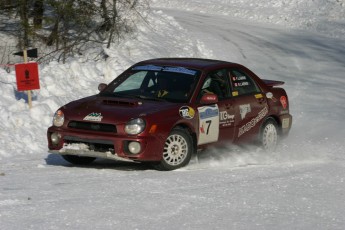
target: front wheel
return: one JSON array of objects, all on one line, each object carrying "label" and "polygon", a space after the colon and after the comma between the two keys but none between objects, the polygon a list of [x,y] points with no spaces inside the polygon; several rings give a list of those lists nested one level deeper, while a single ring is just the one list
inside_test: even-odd
[{"label": "front wheel", "polygon": [[191,158],[193,151],[192,139],[188,132],[183,129],[176,128],[172,130],[172,131],[167,138],[165,142],[162,155],[162,159],[159,163],[154,165],[156,169],[161,170],[173,170],[184,166],[188,164]]},{"label": "front wheel", "polygon": [[273,119],[270,119],[264,123],[261,130],[261,135],[260,139],[262,146],[264,149],[264,150],[268,152],[272,152],[276,149],[278,141],[278,137],[277,124]]}]

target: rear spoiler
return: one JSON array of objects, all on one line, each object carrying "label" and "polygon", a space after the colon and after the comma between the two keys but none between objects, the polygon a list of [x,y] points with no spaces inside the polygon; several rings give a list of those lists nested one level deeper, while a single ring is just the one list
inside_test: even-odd
[{"label": "rear spoiler", "polygon": [[284,84],[286,82],[280,81],[270,80],[262,79],[265,84],[269,87],[279,86]]}]

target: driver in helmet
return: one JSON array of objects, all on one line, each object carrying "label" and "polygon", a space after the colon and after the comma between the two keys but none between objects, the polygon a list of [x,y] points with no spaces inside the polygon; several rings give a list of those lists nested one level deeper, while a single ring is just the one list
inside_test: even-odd
[{"label": "driver in helmet", "polygon": [[158,74],[157,78],[158,90],[158,95],[156,96],[160,97],[164,97],[170,92],[167,90],[168,86],[168,81],[164,75],[163,76],[159,76]]}]

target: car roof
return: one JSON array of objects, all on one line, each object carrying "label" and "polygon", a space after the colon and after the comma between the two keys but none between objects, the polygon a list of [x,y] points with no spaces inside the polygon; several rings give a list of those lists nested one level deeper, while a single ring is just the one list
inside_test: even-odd
[{"label": "car roof", "polygon": [[239,66],[239,64],[225,61],[209,59],[195,58],[159,58],[157,59],[152,59],[143,61],[136,64],[137,65],[150,65],[171,66],[176,66],[188,68],[193,69],[203,70],[208,69],[221,68],[225,66],[229,67],[234,66]]}]

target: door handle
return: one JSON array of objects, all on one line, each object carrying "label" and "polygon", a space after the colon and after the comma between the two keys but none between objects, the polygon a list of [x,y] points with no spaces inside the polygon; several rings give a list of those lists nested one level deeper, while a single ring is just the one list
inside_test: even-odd
[{"label": "door handle", "polygon": [[226,109],[229,109],[233,107],[233,103],[229,103],[225,105]]}]

